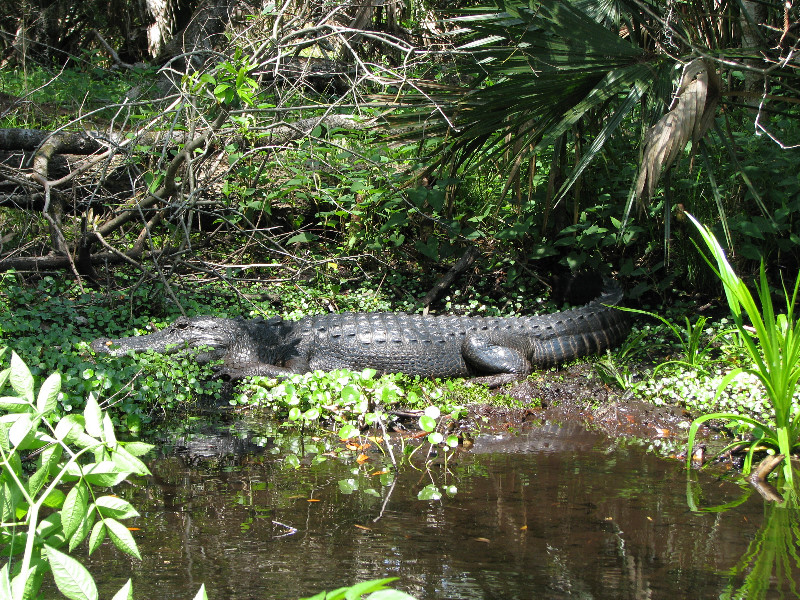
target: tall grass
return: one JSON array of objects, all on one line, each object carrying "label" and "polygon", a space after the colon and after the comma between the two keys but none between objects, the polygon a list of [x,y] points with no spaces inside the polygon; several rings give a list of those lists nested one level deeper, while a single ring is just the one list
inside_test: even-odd
[{"label": "tall grass", "polygon": [[[744,467],[745,474],[751,470],[754,451],[760,447],[772,448],[784,456],[783,467],[786,482],[793,487],[793,481],[790,457],[800,438],[800,415],[793,404],[793,398],[800,374],[800,324],[795,318],[794,310],[800,286],[800,273],[796,279],[792,292],[783,289],[786,306],[786,313],[776,314],[774,308],[762,260],[757,288],[757,302],[743,281],[735,273],[718,242],[709,229],[687,213],[688,217],[700,233],[716,265],[703,253],[704,258],[714,269],[724,286],[727,301],[743,344],[752,362],[752,367],[734,369],[723,379],[717,390],[717,396],[736,378],[743,373],[749,373],[760,379],[772,408],[772,418],[764,421],[733,413],[711,413],[695,419],[690,427],[688,445],[691,450],[698,429],[706,420],[717,419],[751,426],[754,439],[749,444]],[[745,327],[744,316],[749,319],[752,329]],[[687,459],[687,466],[691,465],[691,451]]]}]

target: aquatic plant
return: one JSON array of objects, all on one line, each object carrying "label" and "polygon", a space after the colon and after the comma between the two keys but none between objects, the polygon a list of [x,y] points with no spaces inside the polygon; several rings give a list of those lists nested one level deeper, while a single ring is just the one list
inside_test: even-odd
[{"label": "aquatic plant", "polygon": [[[749,442],[744,467],[745,474],[751,470],[754,451],[766,447],[777,451],[784,456],[783,471],[786,482],[793,487],[792,469],[789,458],[800,437],[800,417],[793,399],[800,373],[800,323],[795,319],[794,310],[800,286],[800,273],[797,277],[792,291],[783,289],[787,312],[780,314],[775,313],[763,261],[760,267],[760,274],[757,289],[758,303],[744,282],[737,276],[712,232],[687,212],[688,217],[700,233],[716,264],[703,254],[723,284],[728,304],[741,341],[752,363],[751,367],[734,369],[724,377],[717,390],[717,395],[735,379],[744,373],[754,375],[763,386],[772,408],[771,418],[759,420],[744,415],[726,412],[706,414],[694,420],[689,431],[688,445],[691,450],[698,428],[707,420],[718,419],[751,427],[753,439]],[[691,466],[691,452],[687,452],[687,466]],[[745,315],[750,320],[751,328],[744,324]]]}]

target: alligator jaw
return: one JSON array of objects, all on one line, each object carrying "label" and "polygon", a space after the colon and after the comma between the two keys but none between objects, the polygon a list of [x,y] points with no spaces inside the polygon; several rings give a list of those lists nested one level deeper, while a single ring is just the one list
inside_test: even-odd
[{"label": "alligator jaw", "polygon": [[90,347],[96,352],[109,354],[113,356],[123,356],[130,352],[142,352],[150,350],[157,353],[170,354],[179,351],[183,345],[180,340],[176,340],[169,336],[158,336],[163,332],[158,332],[150,335],[134,336],[116,339],[103,338],[93,341]]}]

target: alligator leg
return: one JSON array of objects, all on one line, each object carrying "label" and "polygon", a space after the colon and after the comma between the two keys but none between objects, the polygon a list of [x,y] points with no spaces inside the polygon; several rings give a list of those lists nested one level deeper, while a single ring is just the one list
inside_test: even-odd
[{"label": "alligator leg", "polygon": [[478,335],[467,335],[462,345],[462,354],[467,364],[476,371],[488,374],[512,374],[520,377],[530,374],[532,370],[532,366],[528,359],[523,353],[516,349],[494,344],[483,337]]},{"label": "alligator leg", "polygon": [[285,379],[294,374],[306,372],[289,367],[283,367],[264,363],[254,362],[236,365],[235,367],[222,364],[216,371],[216,376],[224,379],[233,380],[241,379],[245,377],[256,376],[272,377],[278,379]]}]

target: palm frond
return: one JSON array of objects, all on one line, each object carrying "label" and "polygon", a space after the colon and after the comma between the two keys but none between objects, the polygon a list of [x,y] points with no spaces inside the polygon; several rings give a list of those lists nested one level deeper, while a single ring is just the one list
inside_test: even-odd
[{"label": "palm frond", "polygon": [[693,144],[693,151],[712,123],[721,93],[721,83],[714,66],[703,59],[694,59],[684,69],[680,86],[675,96],[674,107],[649,129],[645,137],[645,142],[635,194],[637,198],[645,201],[652,196],[662,172],[671,167],[674,162],[690,140]]}]

